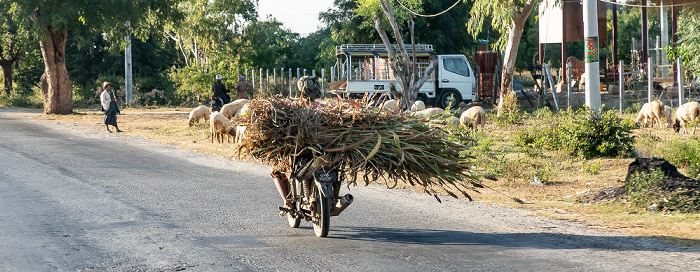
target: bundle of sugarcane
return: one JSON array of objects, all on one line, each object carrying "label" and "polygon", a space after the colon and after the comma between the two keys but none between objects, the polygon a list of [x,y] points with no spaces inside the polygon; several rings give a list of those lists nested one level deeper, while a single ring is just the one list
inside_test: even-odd
[{"label": "bundle of sugarcane", "polygon": [[248,114],[240,118],[240,123],[247,126],[246,135],[238,150],[239,157],[249,155],[275,167],[291,169],[289,157],[298,155],[305,149],[322,149],[325,155],[324,159],[340,165],[341,174],[349,177],[354,185],[360,175],[366,183],[379,179],[395,184],[401,182],[420,187],[426,192],[433,195],[439,200],[438,193],[443,192],[457,198],[458,193],[472,200],[467,192],[481,186],[480,182],[467,171],[472,164],[465,158],[460,158],[459,152],[465,146],[448,140],[444,131],[430,127],[421,121],[398,115],[387,114],[376,108],[363,106],[358,103],[344,103],[340,101],[326,105],[312,104],[308,105],[272,97],[267,99],[254,99],[250,101]]}]

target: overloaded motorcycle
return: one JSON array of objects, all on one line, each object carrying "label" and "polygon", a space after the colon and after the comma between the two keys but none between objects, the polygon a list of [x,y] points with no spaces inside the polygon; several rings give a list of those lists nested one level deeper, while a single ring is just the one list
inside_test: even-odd
[{"label": "overloaded motorcycle", "polygon": [[350,193],[343,196],[339,196],[341,185],[339,178],[338,163],[334,164],[326,160],[324,156],[312,156],[308,154],[294,157],[289,175],[286,179],[289,184],[289,194],[286,199],[291,200],[291,208],[279,207],[283,215],[286,214],[290,227],[295,228],[299,227],[301,219],[312,222],[314,231],[317,237],[327,237],[330,227],[330,217],[339,215],[343,211],[353,202],[353,197]]},{"label": "overloaded motorcycle", "polygon": [[220,111],[224,104],[224,100],[216,96],[211,96],[211,103],[210,105],[212,109],[212,113],[214,111]]}]

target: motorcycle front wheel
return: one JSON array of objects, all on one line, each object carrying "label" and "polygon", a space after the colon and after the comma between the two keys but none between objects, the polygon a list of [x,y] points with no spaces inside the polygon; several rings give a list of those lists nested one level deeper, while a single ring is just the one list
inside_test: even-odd
[{"label": "motorcycle front wheel", "polygon": [[329,223],[330,215],[330,200],[324,197],[320,192],[320,188],[314,185],[314,195],[316,199],[314,207],[315,211],[315,215],[312,220],[314,232],[317,237],[327,237],[329,232],[330,222]]}]

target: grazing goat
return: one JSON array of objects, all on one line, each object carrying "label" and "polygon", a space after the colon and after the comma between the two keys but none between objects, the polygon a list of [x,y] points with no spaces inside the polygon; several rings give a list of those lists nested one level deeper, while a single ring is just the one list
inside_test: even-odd
[{"label": "grazing goat", "polygon": [[423,110],[412,113],[413,117],[421,119],[425,119],[430,117],[436,115],[444,113],[444,110],[440,108],[434,107],[430,108],[428,108]]},{"label": "grazing goat", "polygon": [[665,106],[664,113],[666,120],[666,127],[671,127],[672,117],[672,108],[669,106]]},{"label": "grazing goat", "polygon": [[188,121],[190,128],[195,122],[199,124],[199,119],[203,119],[203,122],[205,122],[209,119],[210,115],[210,113],[209,108],[203,105],[201,105],[190,112]]},{"label": "grazing goat", "polygon": [[[696,102],[687,102],[679,107],[676,111],[675,117],[672,126],[675,132],[678,133],[682,129],[685,135],[687,133],[687,124],[692,121],[699,120],[700,116],[700,104]],[[695,127],[693,130],[693,135],[695,132]]]},{"label": "grazing goat", "polygon": [[654,127],[654,123],[658,123],[661,128],[663,118],[665,118],[665,107],[661,101],[657,100],[650,102],[643,105],[635,121],[637,125],[641,127],[651,122],[651,127]]},{"label": "grazing goat", "polygon": [[478,106],[474,106],[465,111],[461,114],[460,121],[460,126],[467,128],[477,128],[478,125],[483,129],[485,122],[485,111],[482,107]]},{"label": "grazing goat", "polygon": [[223,143],[223,135],[227,135],[227,139],[230,143],[230,136],[235,136],[235,129],[232,125],[229,120],[220,113],[216,112],[211,114],[210,121],[210,126],[211,142],[213,143],[215,137],[218,143]]},{"label": "grazing goat", "polygon": [[221,114],[225,117],[229,119],[233,118],[240,109],[250,101],[247,99],[238,99],[234,101],[224,105],[221,109]]}]

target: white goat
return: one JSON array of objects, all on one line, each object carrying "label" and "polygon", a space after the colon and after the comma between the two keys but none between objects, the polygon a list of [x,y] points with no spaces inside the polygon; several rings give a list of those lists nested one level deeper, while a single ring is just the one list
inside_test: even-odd
[{"label": "white goat", "polygon": [[250,101],[247,99],[238,99],[234,101],[224,105],[221,109],[221,114],[225,117],[229,119],[235,116],[238,111],[245,105]]},{"label": "white goat", "polygon": [[661,128],[663,118],[665,118],[665,107],[662,102],[656,100],[651,102],[650,102],[643,105],[635,121],[640,127],[650,123],[652,128],[655,125],[653,124],[658,123]]},{"label": "white goat", "polygon": [[[687,134],[687,127],[688,122],[694,121],[700,119],[700,104],[696,102],[692,101],[693,102],[688,102],[680,106],[676,111],[675,117],[672,125],[674,129],[674,131],[678,133],[682,129],[685,134]],[[695,132],[695,127],[693,130],[693,135]]]},{"label": "white goat", "polygon": [[474,106],[463,112],[460,117],[460,127],[476,128],[480,125],[483,130],[485,123],[485,116],[486,112],[482,107],[478,106]]},{"label": "white goat", "polygon": [[416,112],[421,111],[425,109],[425,103],[421,100],[416,100],[412,106],[411,105],[411,110],[412,112]]},{"label": "white goat", "polygon": [[227,135],[227,139],[230,143],[230,136],[235,136],[235,129],[227,118],[220,113],[216,112],[211,114],[210,121],[210,126],[211,142],[213,143],[215,137],[218,143],[223,143],[223,135]]},{"label": "white goat", "polygon": [[399,100],[394,99],[391,99],[384,101],[380,107],[381,109],[385,110],[390,113],[394,113],[399,111]]},{"label": "white goat", "polygon": [[234,118],[238,118],[242,117],[247,116],[249,111],[250,111],[250,107],[249,104],[246,103],[238,110],[234,116]]},{"label": "white goat", "polygon": [[669,106],[665,106],[664,113],[666,120],[666,127],[670,127],[671,126],[672,118],[672,108]]},{"label": "white goat", "polygon": [[246,132],[247,126],[241,125],[237,125],[236,127],[235,143],[241,144],[244,139]]},{"label": "white goat", "polygon": [[444,110],[440,108],[435,107],[431,107],[423,110],[412,113],[413,117],[421,119],[425,119],[430,117],[436,115],[444,113]]},{"label": "white goat", "polygon": [[205,122],[209,119],[210,115],[210,112],[208,107],[203,105],[201,105],[190,112],[188,121],[190,128],[195,122],[199,124],[199,119],[203,119],[203,122]]}]

